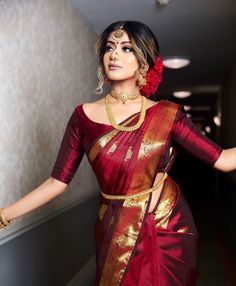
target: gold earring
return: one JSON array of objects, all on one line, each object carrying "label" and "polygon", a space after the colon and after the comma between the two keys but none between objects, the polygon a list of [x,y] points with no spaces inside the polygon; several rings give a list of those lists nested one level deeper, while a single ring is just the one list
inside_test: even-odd
[{"label": "gold earring", "polygon": [[148,69],[148,66],[146,65],[144,65],[135,72],[136,74],[137,80],[137,84],[140,88],[144,85],[146,84],[146,73]]}]

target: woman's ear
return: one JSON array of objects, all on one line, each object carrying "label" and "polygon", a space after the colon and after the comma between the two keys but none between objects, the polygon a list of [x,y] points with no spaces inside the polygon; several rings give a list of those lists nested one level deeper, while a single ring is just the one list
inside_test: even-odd
[{"label": "woman's ear", "polygon": [[140,69],[142,73],[146,73],[148,71],[149,67],[150,66],[146,63],[144,66],[143,64],[139,66],[139,71]]}]

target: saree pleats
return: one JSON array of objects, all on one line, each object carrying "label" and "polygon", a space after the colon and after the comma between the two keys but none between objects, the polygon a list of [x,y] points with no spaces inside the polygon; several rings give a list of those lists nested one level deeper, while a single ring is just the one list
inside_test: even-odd
[{"label": "saree pleats", "polygon": [[[192,286],[196,285],[196,280],[199,273],[195,270],[197,253],[197,232],[194,222],[190,213],[186,213],[189,208],[184,198],[177,185],[168,177],[164,188],[156,211],[148,214],[145,219],[143,227],[133,256],[128,266],[128,270],[125,275],[122,285],[127,286],[141,285],[144,286]],[[172,204],[168,211],[163,211],[163,205],[167,199],[165,193],[169,193],[169,197],[175,198],[174,204]],[[158,217],[155,215],[159,213]]]}]

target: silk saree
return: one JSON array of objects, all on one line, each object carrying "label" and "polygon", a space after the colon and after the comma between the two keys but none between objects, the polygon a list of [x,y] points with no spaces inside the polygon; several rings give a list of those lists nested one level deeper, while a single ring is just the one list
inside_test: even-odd
[{"label": "silk saree", "polygon": [[[182,106],[168,100],[162,100],[147,109],[145,119],[140,128],[131,132],[123,132],[115,129],[110,125],[92,121],[85,113],[82,105],[77,106],[68,122],[58,155],[51,176],[68,184],[72,179],[85,153],[98,181],[101,191],[99,198],[99,210],[96,221],[94,234],[96,249],[96,285],[103,286],[115,286],[119,285],[128,286],[138,285],[147,286],[195,286],[198,274],[196,269],[197,253],[197,241],[198,233],[189,207],[178,185],[168,174],[176,155],[176,146],[181,147],[204,162],[213,166],[220,155],[222,149],[207,137],[203,136],[187,117]],[[138,197],[137,194],[154,187],[163,174],[166,174],[165,180],[158,189],[158,196],[152,192]],[[132,127],[137,121],[140,113],[135,113],[121,123]],[[117,200],[120,195],[129,197]]]}]

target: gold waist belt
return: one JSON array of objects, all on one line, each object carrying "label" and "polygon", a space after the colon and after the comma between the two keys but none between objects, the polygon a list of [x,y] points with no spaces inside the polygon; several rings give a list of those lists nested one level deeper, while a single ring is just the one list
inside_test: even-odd
[{"label": "gold waist belt", "polygon": [[121,199],[119,200],[126,199],[130,199],[142,196],[151,192],[155,190],[164,182],[168,175],[165,171],[163,175],[163,176],[158,183],[151,188],[147,189],[147,190],[140,192],[136,194],[126,195],[110,195],[106,194],[101,191],[102,196],[107,199]]}]

